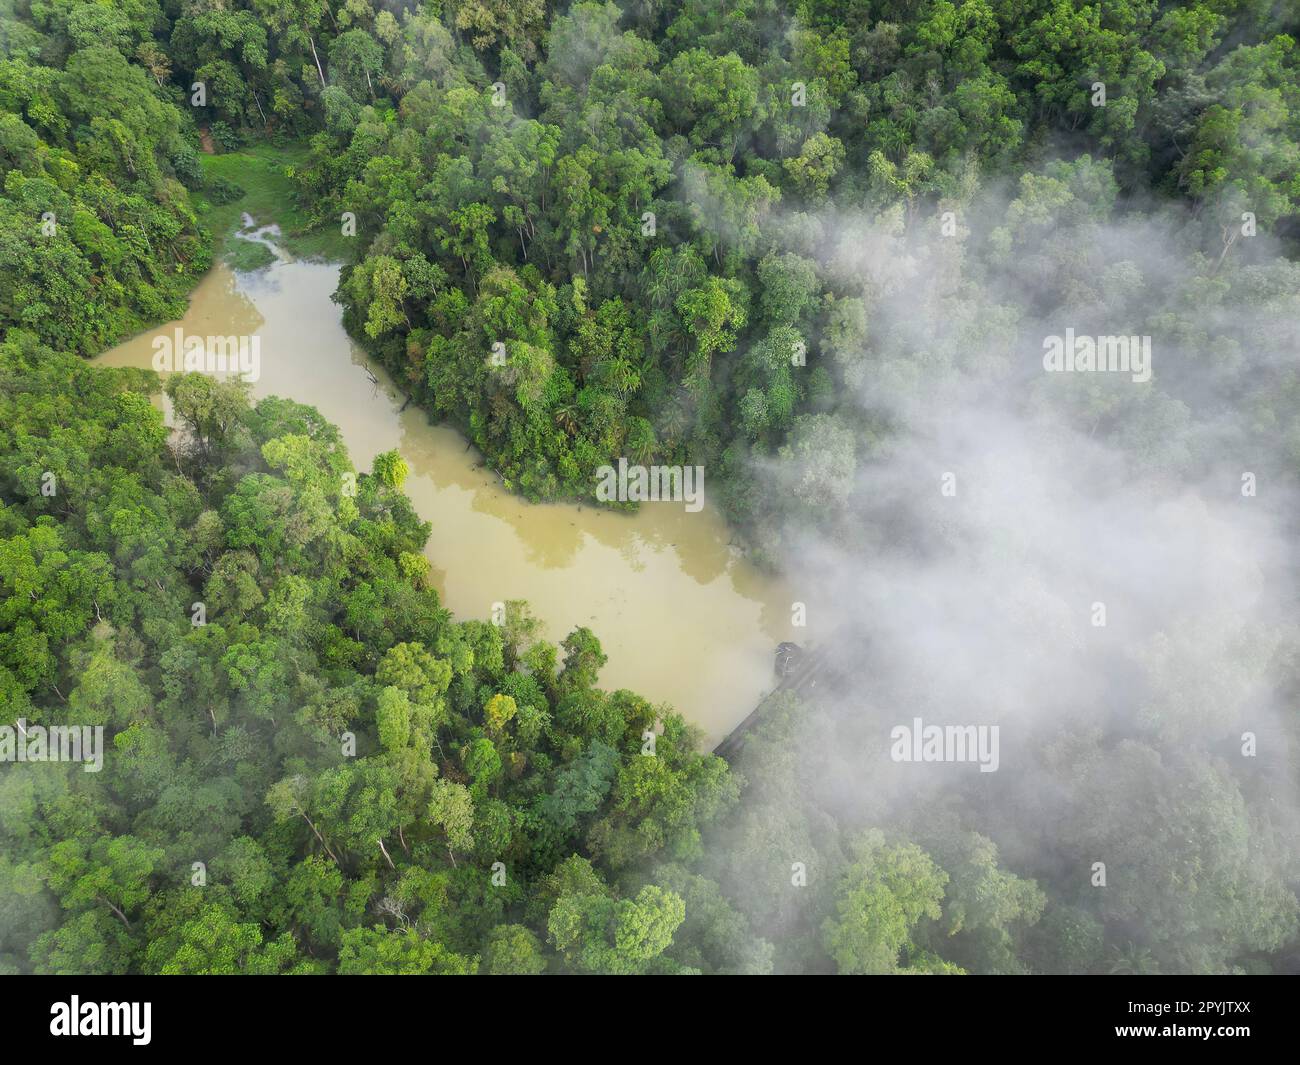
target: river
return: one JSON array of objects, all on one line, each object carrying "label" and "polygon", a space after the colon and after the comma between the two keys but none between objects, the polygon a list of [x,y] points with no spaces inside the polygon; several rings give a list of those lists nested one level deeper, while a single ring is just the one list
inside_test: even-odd
[{"label": "river", "polygon": [[98,364],[151,367],[154,337],[181,329],[200,336],[260,336],[261,372],[253,396],[280,395],[313,406],[340,428],[354,465],[367,471],[375,454],[396,448],[411,468],[404,488],[421,517],[433,524],[426,551],[432,565],[431,581],[457,618],[489,618],[494,603],[525,598],[553,641],[584,624],[596,632],[608,657],[600,682],[606,689],[629,688],[656,703],[668,703],[703,730],[710,748],[744,718],[772,683],[775,643],[790,638],[791,595],[781,582],[757,571],[730,545],[728,528],[705,494],[704,510],[688,514],[680,503],[644,503],[637,514],[612,513],[586,504],[532,504],[508,492],[456,429],[434,424],[414,403],[401,412],[404,398],[380,366],[372,366],[343,330],[340,307],[329,298],[337,285],[338,265],[290,260],[281,253],[277,262],[259,271],[236,273],[220,263],[196,286],[185,318],[140,335],[99,356]]}]

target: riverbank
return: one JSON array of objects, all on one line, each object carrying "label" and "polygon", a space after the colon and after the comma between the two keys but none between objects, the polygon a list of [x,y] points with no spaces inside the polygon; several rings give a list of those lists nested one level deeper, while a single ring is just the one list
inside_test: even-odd
[{"label": "riverbank", "polygon": [[[234,270],[254,270],[271,264],[274,257],[264,248],[234,238],[245,227],[245,214],[258,226],[275,223],[280,229],[279,244],[294,258],[338,262],[346,258],[347,246],[340,227],[318,225],[298,204],[293,174],[308,158],[309,148],[306,142],[296,141],[278,145],[261,142],[230,152],[200,156],[207,184],[191,196],[201,225],[212,234],[214,261],[223,261]],[[242,194],[228,201],[218,193],[220,189],[236,186]]]},{"label": "riverbank", "polygon": [[[457,429],[436,423],[343,330],[341,309],[332,299],[347,241],[336,229],[316,227],[295,204],[293,170],[307,154],[305,143],[283,148],[265,144],[202,159],[209,180],[236,183],[242,193],[225,204],[199,193],[194,198],[201,222],[212,233],[215,265],[192,292],[187,314],[104,352],[97,361],[105,365],[151,367],[153,338],[181,330],[204,337],[257,337],[262,359],[253,397],[276,395],[308,404],[340,429],[354,464],[365,470],[378,452],[398,450],[412,470],[403,488],[422,517],[434,526],[425,551],[431,563],[430,581],[457,618],[490,618],[495,604],[518,598],[527,601],[550,639],[558,641],[579,625],[593,629],[609,658],[600,682],[608,689],[626,688],[674,708],[701,729],[710,747],[744,719],[773,683],[772,652],[778,642],[798,635],[789,626],[791,597],[780,580],[759,572],[733,544],[729,527],[714,505],[692,514],[676,503],[650,503],[631,514],[577,502],[531,503],[508,489]],[[277,257],[266,235],[289,256]]]},{"label": "riverbank", "polygon": [[489,619],[497,602],[527,600],[549,639],[558,641],[579,625],[595,631],[609,659],[600,679],[606,689],[626,688],[676,709],[701,729],[710,747],[748,714],[773,682],[772,652],[779,641],[798,637],[789,629],[791,595],[781,582],[762,574],[733,546],[722,515],[708,503],[698,514],[671,503],[644,504],[635,515],[567,503],[531,504],[509,491],[454,428],[430,423],[427,413],[406,401],[389,376],[352,343],[343,328],[341,308],[331,300],[339,271],[335,264],[294,260],[240,273],[219,262],[194,291],[186,316],[115,347],[97,360],[101,365],[151,367],[154,338],[181,329],[186,335],[259,338],[261,375],[253,385],[254,399],[277,394],[312,406],[339,428],[354,464],[366,470],[377,453],[397,449],[411,468],[403,489],[432,530],[425,552],[431,563],[430,579],[456,617]]}]

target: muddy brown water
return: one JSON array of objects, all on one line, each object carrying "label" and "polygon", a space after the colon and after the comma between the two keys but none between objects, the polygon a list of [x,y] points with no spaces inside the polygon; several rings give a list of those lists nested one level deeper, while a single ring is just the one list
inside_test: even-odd
[{"label": "muddy brown water", "polygon": [[337,286],[338,265],[284,258],[259,272],[237,273],[219,264],[197,285],[184,318],[135,337],[96,359],[106,366],[152,366],[155,336],[173,334],[178,325],[187,336],[260,336],[260,377],[253,385],[253,396],[280,395],[313,406],[340,428],[354,465],[367,471],[375,454],[396,448],[411,468],[404,487],[421,517],[433,524],[426,551],[432,566],[431,581],[456,617],[489,619],[494,603],[525,598],[553,641],[584,624],[596,632],[609,659],[600,676],[603,688],[630,688],[656,703],[668,703],[703,730],[710,747],[741,721],[773,683],[773,651],[779,641],[798,637],[790,628],[791,596],[781,582],[754,569],[729,542],[729,530],[710,500],[706,468],[704,510],[688,514],[681,503],[648,503],[631,515],[575,504],[532,504],[508,492],[456,429],[434,424],[414,403],[402,412],[404,397],[381,367],[370,365],[342,328],[340,307],[329,298]]}]

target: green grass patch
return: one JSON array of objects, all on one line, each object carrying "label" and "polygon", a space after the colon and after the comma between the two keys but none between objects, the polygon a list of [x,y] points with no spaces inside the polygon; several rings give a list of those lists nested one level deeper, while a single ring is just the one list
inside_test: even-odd
[{"label": "green grass patch", "polygon": [[306,161],[309,149],[303,141],[285,145],[255,144],[230,153],[200,156],[207,179],[223,179],[242,189],[243,195],[227,203],[219,203],[204,189],[192,196],[202,224],[213,234],[214,254],[240,270],[256,269],[273,261],[269,250],[233,236],[242,227],[242,214],[249,214],[259,226],[274,222],[281,228],[281,247],[296,258],[342,261],[346,258],[346,240],[335,226],[314,226],[306,212],[299,207],[292,172]]},{"label": "green grass patch", "polygon": [[275,261],[275,255],[263,244],[236,238],[228,242],[223,253],[224,260],[230,268],[239,271],[253,271],[269,265]]}]

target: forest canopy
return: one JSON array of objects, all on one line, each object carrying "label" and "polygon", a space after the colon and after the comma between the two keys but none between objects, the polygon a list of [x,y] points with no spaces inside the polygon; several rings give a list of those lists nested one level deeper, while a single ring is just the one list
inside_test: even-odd
[{"label": "forest canopy", "polygon": [[[636,0],[547,4],[544,0],[0,0],[0,706],[5,724],[103,728],[103,766],[0,764],[0,971],[28,973],[1263,973],[1294,967],[1300,931],[1298,817],[1278,776],[1241,767],[1237,736],[1295,680],[1295,624],[1212,603],[1196,625],[1164,625],[1102,680],[1056,697],[1019,751],[1029,769],[1001,791],[975,778],[898,801],[874,771],[883,720],[906,719],[934,693],[884,665],[913,616],[852,619],[839,652],[863,670],[838,688],[781,697],[730,761],[701,750],[701,734],[670,707],[600,686],[600,635],[580,626],[551,643],[522,601],[499,623],[451,617],[428,582],[427,526],[402,491],[406,463],[393,451],[356,471],[338,431],[311,408],[208,376],[94,368],[85,359],[151,325],[178,318],[246,191],[211,163],[248,147],[293,158],[276,170],[303,225],[342,234],[337,300],[347,330],[431,418],[453,424],[526,500],[595,499],[599,468],[613,461],[707,467],[712,492],[753,561],[799,577],[819,563],[866,614],[871,563],[961,558],[969,570],[1041,555],[1015,511],[987,538],[899,488],[917,438],[995,450],[1026,483],[1057,446],[1177,513],[1197,542],[1234,543],[1204,485],[1249,471],[1288,505],[1300,456],[1300,53],[1296,10],[1264,0]],[[1084,334],[1157,337],[1163,358],[1144,390],[1114,377],[1042,383],[1039,341],[1067,324]],[[1276,595],[1296,576],[1289,556],[1208,579]],[[1087,877],[1099,853],[1119,872],[1105,892]],[[1298,741],[1293,710],[1278,724],[1284,751]],[[934,631],[924,661],[957,659]]]}]

